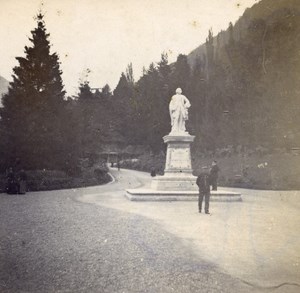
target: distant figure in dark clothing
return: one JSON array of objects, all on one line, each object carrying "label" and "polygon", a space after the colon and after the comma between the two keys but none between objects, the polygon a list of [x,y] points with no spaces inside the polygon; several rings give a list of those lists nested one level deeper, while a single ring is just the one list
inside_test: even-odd
[{"label": "distant figure in dark clothing", "polygon": [[209,207],[210,193],[209,174],[205,173],[201,173],[197,178],[196,184],[197,184],[199,188],[199,192],[198,203],[199,213],[201,213],[202,209],[203,196],[204,198],[205,196],[205,213],[208,214],[209,214]]},{"label": "distant figure in dark clothing", "polygon": [[118,171],[120,171],[120,162],[118,160],[117,165]]},{"label": "distant figure in dark clothing", "polygon": [[156,172],[154,167],[151,168],[151,174],[150,172],[151,177],[155,177],[156,176]]},{"label": "distant figure in dark clothing", "polygon": [[16,178],[15,179],[15,174],[12,167],[10,167],[7,173],[7,185],[6,189],[8,194],[17,194],[18,192],[18,184]]},{"label": "distant figure in dark clothing", "polygon": [[19,172],[18,177],[18,185],[19,189],[18,193],[21,194],[25,194],[27,189],[27,176],[24,170],[23,169]]},{"label": "distant figure in dark clothing", "polygon": [[220,170],[218,166],[216,161],[213,161],[212,164],[212,166],[210,170],[210,176],[209,174],[210,178],[209,178],[210,180],[210,185],[212,185],[212,190],[217,190],[218,173]]}]

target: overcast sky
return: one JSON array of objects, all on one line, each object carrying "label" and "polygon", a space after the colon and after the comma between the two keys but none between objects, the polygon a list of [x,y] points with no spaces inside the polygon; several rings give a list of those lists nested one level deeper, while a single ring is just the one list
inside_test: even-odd
[{"label": "overcast sky", "polygon": [[12,68],[17,65],[16,56],[24,56],[24,45],[31,45],[28,39],[31,35],[30,31],[37,26],[34,18],[41,6],[45,16],[45,21],[53,51],[57,52],[60,58],[64,84],[69,95],[77,93],[80,78],[85,80],[87,67],[92,71],[88,77],[91,87],[101,87],[107,83],[114,89],[122,73],[131,61],[136,79],[141,75],[143,66],[148,67],[151,62],[159,62],[162,51],[168,53],[170,62],[175,61],[179,53],[187,54],[204,42],[211,26],[215,35],[221,30],[227,29],[229,22],[235,22],[243,13],[247,7],[250,7],[259,0],[94,0],[0,0],[0,75],[11,81]]}]

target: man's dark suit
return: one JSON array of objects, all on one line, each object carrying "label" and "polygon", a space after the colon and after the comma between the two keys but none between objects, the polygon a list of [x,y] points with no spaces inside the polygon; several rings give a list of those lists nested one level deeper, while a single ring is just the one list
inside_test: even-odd
[{"label": "man's dark suit", "polygon": [[205,213],[209,214],[209,208],[210,192],[209,175],[205,173],[203,173],[198,176],[196,183],[198,185],[199,189],[198,206],[200,214],[202,210],[202,207],[203,197],[205,197]]}]

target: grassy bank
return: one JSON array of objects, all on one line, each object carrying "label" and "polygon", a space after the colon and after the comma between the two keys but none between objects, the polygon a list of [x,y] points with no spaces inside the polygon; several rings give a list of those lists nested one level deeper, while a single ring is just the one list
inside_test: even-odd
[{"label": "grassy bank", "polygon": [[[229,187],[236,187],[256,189],[285,190],[300,190],[300,155],[296,152],[282,150],[278,150],[270,152],[267,150],[260,150],[240,152],[222,151],[211,153],[202,153],[194,154],[192,161],[195,176],[200,173],[203,167],[210,167],[212,160],[216,159],[221,170],[219,174],[219,185]],[[149,154],[141,156],[136,159],[123,161],[120,167],[150,172],[151,168],[155,168],[158,174],[163,174],[165,159],[165,154],[154,156]]]},{"label": "grassy bank", "polygon": [[[259,189],[282,190],[287,190],[300,189],[300,155],[289,152],[280,152],[276,153],[260,154],[255,153],[247,154],[234,154],[230,156],[222,157],[215,157],[221,170],[219,178],[219,184],[225,186]],[[210,166],[212,158],[195,158],[194,165],[196,170],[200,170],[204,166]]]}]

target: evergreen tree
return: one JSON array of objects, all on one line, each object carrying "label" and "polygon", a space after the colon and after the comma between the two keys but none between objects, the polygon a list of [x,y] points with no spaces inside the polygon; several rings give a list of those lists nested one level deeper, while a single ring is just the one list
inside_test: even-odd
[{"label": "evergreen tree", "polygon": [[214,149],[222,144],[221,127],[222,127],[220,119],[222,113],[224,109],[224,101],[223,97],[226,90],[224,82],[224,72],[222,64],[220,58],[220,45],[217,37],[217,55],[214,46],[214,40],[212,31],[210,28],[206,42],[206,68],[205,91],[205,95],[203,98],[203,103],[204,111],[202,111],[202,121],[201,130],[203,139],[203,143],[205,148]]},{"label": "evergreen tree", "polygon": [[213,33],[211,28],[209,31],[209,32],[208,36],[206,40],[206,47],[207,65],[207,78],[210,79],[214,69],[214,50],[213,37]]},{"label": "evergreen tree", "polygon": [[104,85],[103,89],[102,87],[101,95],[104,100],[107,100],[111,98],[112,96],[112,94],[110,86],[107,84],[105,85]]},{"label": "evergreen tree", "polygon": [[126,78],[129,84],[130,83],[132,85],[134,84],[134,80],[133,71],[132,63],[131,63],[127,66],[126,71]]},{"label": "evergreen tree", "polygon": [[92,92],[88,81],[82,81],[79,86],[79,91],[76,100],[77,100],[75,109],[72,110],[76,113],[78,126],[77,128],[79,140],[80,152],[80,158],[86,158],[90,152],[90,147],[93,141],[93,135],[92,135],[94,112],[96,105],[99,100],[94,96]]},{"label": "evergreen tree", "polygon": [[231,46],[233,46],[234,42],[235,42],[233,32],[233,25],[231,21],[229,24],[228,30],[229,34],[229,36],[228,45]]},{"label": "evergreen tree", "polygon": [[[112,110],[112,100],[111,102],[112,94],[109,86],[107,83],[100,92],[98,88],[94,94],[92,91],[87,80],[79,85],[79,92],[76,101],[76,105],[73,109],[78,124],[77,129],[79,139],[80,153],[81,158],[97,157],[103,149],[103,144],[107,142],[112,133],[114,114]],[[110,139],[113,140],[112,136]]]},{"label": "evergreen tree", "polygon": [[165,146],[162,139],[163,136],[170,132],[169,115],[168,105],[171,93],[170,78],[171,69],[168,63],[168,59],[166,54],[162,54],[161,59],[157,64],[151,63],[148,70],[145,70],[143,75],[137,83],[137,90],[139,98],[139,112],[142,118],[140,123],[145,127],[144,136],[144,143],[150,146],[151,150],[155,153],[159,153],[160,151],[164,150]]},{"label": "evergreen tree", "polygon": [[182,54],[180,54],[177,58],[176,62],[175,62],[173,70],[171,74],[171,80],[172,86],[171,84],[172,90],[172,94],[176,94],[175,93],[176,88],[180,87],[185,95],[189,95],[190,84],[191,70],[191,69],[188,63],[187,56]]},{"label": "evergreen tree", "polygon": [[136,119],[137,107],[135,95],[134,85],[132,81],[129,68],[133,68],[129,65],[127,69],[127,74],[122,73],[119,81],[113,93],[114,100],[113,101],[115,113],[115,123],[118,130],[120,134],[124,136],[125,140],[130,144],[135,140],[136,134],[136,130],[138,127],[136,124]]},{"label": "evergreen tree", "polygon": [[8,141],[7,156],[14,160],[19,157],[25,168],[40,169],[48,168],[51,169],[65,169],[71,167],[72,156],[73,152],[67,147],[67,143],[64,139],[64,128],[62,124],[64,118],[64,100],[65,94],[61,77],[62,72],[59,67],[58,55],[55,53],[50,53],[49,35],[46,31],[43,15],[40,12],[37,16],[37,26],[32,32],[31,42],[32,46],[25,46],[25,57],[17,57],[19,65],[14,68],[13,80],[10,84],[9,91],[3,98],[3,108],[1,112],[1,119],[7,135]]},{"label": "evergreen tree", "polygon": [[95,98],[95,96],[92,92],[88,81],[85,81],[81,83],[79,87],[79,91],[78,96],[77,95],[78,100],[82,100],[93,99]]},{"label": "evergreen tree", "polygon": [[188,125],[191,132],[196,135],[196,139],[195,143],[199,146],[199,143],[203,141],[202,127],[204,119],[206,115],[206,96],[207,88],[206,90],[207,85],[206,80],[205,65],[202,59],[198,58],[196,61],[192,71],[191,76],[190,93],[188,97],[191,103],[191,107],[189,110],[189,116]]}]

